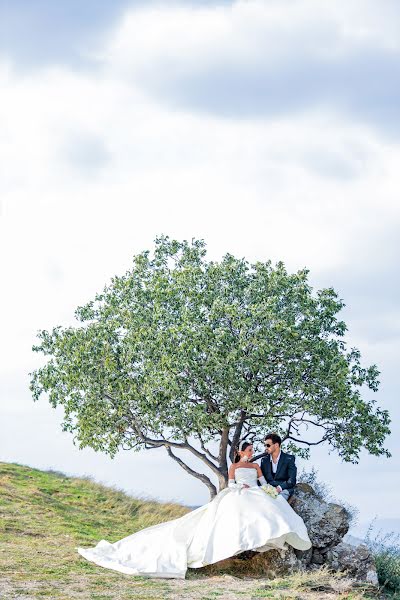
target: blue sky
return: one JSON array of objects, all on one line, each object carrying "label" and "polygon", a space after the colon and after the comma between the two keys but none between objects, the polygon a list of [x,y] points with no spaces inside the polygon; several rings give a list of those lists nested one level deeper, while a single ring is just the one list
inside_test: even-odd
[{"label": "blue sky", "polygon": [[134,4],[125,0],[117,0],[110,2],[103,0],[90,0],[83,2],[75,0],[56,2],[49,0],[37,0],[30,2],[26,0],[0,0],[0,48],[3,55],[8,56],[22,69],[30,68],[45,64],[54,63],[74,64],[77,68],[82,60],[82,54],[88,39],[88,46],[98,32],[117,22],[124,8]]},{"label": "blue sky", "polygon": [[[145,4],[139,0],[84,0],[58,0],[0,0],[0,49],[3,55],[10,56],[21,69],[52,63],[72,64],[76,69],[82,66],[85,50],[89,49],[99,35],[117,24],[123,14],[133,8],[155,5],[151,0]],[[206,0],[196,0],[196,6],[206,6],[211,3]]]},{"label": "blue sky", "polygon": [[93,476],[133,492],[196,504],[207,500],[207,492],[161,453],[121,454],[113,461],[90,450],[78,451],[70,436],[60,431],[61,414],[44,403],[33,404],[28,390],[29,374],[41,361],[30,351],[38,329],[73,323],[74,309],[91,298],[113,275],[129,268],[133,254],[152,248],[154,238],[162,233],[181,239],[205,238],[210,260],[219,260],[227,251],[250,260],[283,260],[291,271],[307,266],[314,287],[333,286],[346,303],[343,316],[349,326],[349,344],[360,348],[365,364],[377,363],[382,372],[378,403],[392,412],[391,460],[363,455],[359,465],[344,465],[324,448],[313,451],[311,461],[338,496],[360,508],[360,522],[376,516],[399,519],[400,491],[396,485],[399,468],[398,364],[400,331],[398,259],[399,255],[399,97],[400,9],[397,2],[340,1],[327,5],[311,0],[161,3],[121,1],[55,2],[34,0],[7,2],[0,0],[0,206],[3,337],[3,356],[0,365],[0,459]]}]

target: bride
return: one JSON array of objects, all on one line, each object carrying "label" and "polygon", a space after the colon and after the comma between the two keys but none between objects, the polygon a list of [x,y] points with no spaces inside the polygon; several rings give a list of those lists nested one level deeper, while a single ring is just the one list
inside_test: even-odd
[{"label": "bride", "polygon": [[229,469],[229,484],[210,502],[177,519],[144,529],[113,543],[102,540],[93,548],[77,548],[80,555],[100,566],[128,574],[141,576],[184,579],[188,567],[199,568],[222,560],[247,550],[262,552],[272,549],[283,549],[286,543],[300,550],[310,549],[311,545],[304,522],[300,516],[296,514],[283,496],[277,495],[275,489],[267,484],[258,464],[249,462],[253,454],[252,444],[243,441],[237,450],[235,461]]}]

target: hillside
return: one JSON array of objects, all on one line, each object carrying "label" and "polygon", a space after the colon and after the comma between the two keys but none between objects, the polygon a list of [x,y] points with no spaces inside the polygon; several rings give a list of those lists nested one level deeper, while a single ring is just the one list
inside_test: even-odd
[{"label": "hillside", "polygon": [[76,550],[76,546],[92,546],[102,538],[115,541],[142,528],[184,515],[190,509],[176,504],[163,504],[135,499],[120,491],[103,486],[85,478],[71,478],[57,472],[38,470],[16,464],[0,463],[0,598],[6,600],[40,598],[94,600],[119,599],[123,600],[134,599],[149,600],[195,598],[203,600],[241,598],[274,598],[299,599],[337,598],[346,599],[377,598],[377,594],[360,589],[354,590],[346,579],[321,572],[311,575],[298,575],[283,580],[241,579],[227,575],[207,576],[199,570],[190,570],[186,581],[154,580],[135,578],[98,567],[80,557]]}]

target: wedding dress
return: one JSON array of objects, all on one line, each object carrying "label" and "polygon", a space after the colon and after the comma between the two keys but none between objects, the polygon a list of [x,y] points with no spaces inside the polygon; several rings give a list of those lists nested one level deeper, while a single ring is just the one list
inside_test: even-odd
[{"label": "wedding dress", "polygon": [[269,496],[257,483],[257,470],[252,468],[236,468],[235,473],[236,484],[223,490],[210,502],[177,519],[163,523],[144,529],[113,543],[102,540],[94,547],[89,549],[77,548],[80,555],[100,566],[128,574],[152,577],[173,578],[185,578],[187,568],[198,568],[227,558],[246,550],[254,550],[260,552],[276,548],[282,550],[285,546],[285,542],[300,550],[310,549],[311,545],[304,522],[293,510],[286,500],[280,495],[276,498]]}]

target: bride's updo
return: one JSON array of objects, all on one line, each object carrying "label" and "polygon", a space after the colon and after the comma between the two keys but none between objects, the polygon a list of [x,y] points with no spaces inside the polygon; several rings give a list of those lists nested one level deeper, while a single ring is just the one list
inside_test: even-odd
[{"label": "bride's updo", "polygon": [[243,451],[248,447],[252,445],[251,442],[242,442],[236,447],[235,451],[234,460],[233,462],[236,463],[240,461],[240,456],[239,452],[242,451]]}]

